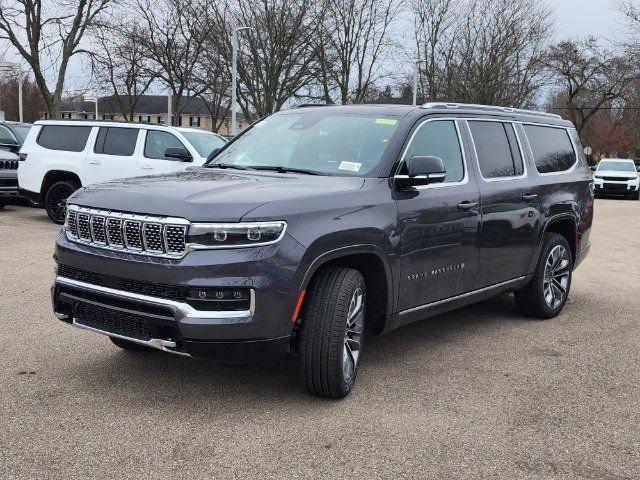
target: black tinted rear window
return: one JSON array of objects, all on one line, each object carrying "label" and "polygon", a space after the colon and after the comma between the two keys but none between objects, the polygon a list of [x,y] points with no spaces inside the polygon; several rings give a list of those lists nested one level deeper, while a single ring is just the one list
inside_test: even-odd
[{"label": "black tinted rear window", "polygon": [[52,125],[46,125],[42,127],[37,139],[37,143],[41,146],[48,149],[76,152],[84,150],[88,138],[91,131],[92,127],[84,126]]},{"label": "black tinted rear window", "polygon": [[512,125],[493,121],[470,121],[469,126],[471,130],[482,175],[486,179],[518,176],[523,173],[523,164]]},{"label": "black tinted rear window", "polygon": [[533,125],[523,125],[532,150],[537,170],[541,173],[548,173],[565,171],[571,168],[577,161],[574,149],[568,133],[565,129]]},{"label": "black tinted rear window", "polygon": [[135,148],[139,130],[134,128],[100,127],[93,152],[110,155],[129,156],[133,155]]}]

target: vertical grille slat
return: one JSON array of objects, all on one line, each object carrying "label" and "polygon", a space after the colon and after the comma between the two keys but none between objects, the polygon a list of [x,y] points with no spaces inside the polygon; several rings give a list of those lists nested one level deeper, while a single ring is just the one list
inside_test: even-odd
[{"label": "vertical grille slat", "polygon": [[185,220],[146,216],[99,210],[71,205],[68,209],[68,216],[66,229],[70,240],[103,248],[127,251],[134,253],[173,258],[182,258],[187,252],[187,240],[188,222]]}]

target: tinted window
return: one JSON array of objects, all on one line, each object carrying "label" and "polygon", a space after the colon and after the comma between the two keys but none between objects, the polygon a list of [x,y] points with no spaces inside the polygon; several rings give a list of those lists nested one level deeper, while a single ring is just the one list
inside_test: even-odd
[{"label": "tinted window", "polygon": [[514,165],[514,171],[516,176],[520,176],[524,173],[524,169],[523,160],[517,138],[514,128],[512,124],[503,124],[506,132],[513,161]]},{"label": "tinted window", "polygon": [[41,146],[48,149],[77,152],[83,151],[86,145],[92,127],[84,126],[52,125],[46,125],[42,127],[36,142]]},{"label": "tinted window", "polygon": [[4,127],[0,127],[0,143],[9,143],[14,144],[16,141],[12,134],[11,133],[8,129]]},{"label": "tinted window", "polygon": [[433,156],[441,158],[444,164],[446,171],[445,183],[458,182],[464,178],[464,171],[463,160],[460,143],[455,125],[453,121],[432,121],[423,123],[416,131],[409,146],[406,151],[403,159],[405,162],[413,156]]},{"label": "tinted window", "polygon": [[101,127],[97,137],[94,152],[109,155],[128,156],[132,156],[134,152],[139,129],[127,128]]},{"label": "tinted window", "polygon": [[565,129],[530,125],[525,125],[524,128],[530,145],[532,150],[537,170],[541,173],[559,172],[570,169],[576,162],[576,156],[568,133]]},{"label": "tinted window", "polygon": [[[513,130],[511,125],[498,122],[480,121],[470,121],[469,126],[472,133],[474,143],[482,176],[486,179],[517,176],[522,174],[522,161]],[[512,142],[515,146],[512,154]],[[516,158],[514,158],[514,153],[517,153]]]},{"label": "tinted window", "polygon": [[164,154],[167,148],[181,148],[186,149],[183,143],[173,134],[167,132],[152,130],[148,130],[145,143],[144,156],[153,159],[161,159],[174,160],[176,159],[166,158]]}]

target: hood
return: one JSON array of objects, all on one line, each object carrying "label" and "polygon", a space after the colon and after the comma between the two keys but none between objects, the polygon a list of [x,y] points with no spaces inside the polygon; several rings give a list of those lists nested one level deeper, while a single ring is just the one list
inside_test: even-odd
[{"label": "hood", "polygon": [[628,172],[617,170],[597,170],[594,174],[595,176],[604,177],[613,177],[623,179],[634,179],[638,177],[638,172]]},{"label": "hood", "polygon": [[259,206],[278,201],[301,199],[360,189],[365,181],[360,177],[335,177],[250,171],[246,172],[206,168],[191,168],[174,174],[137,177],[92,185],[79,190],[69,198],[69,203],[100,209],[163,216],[181,217],[192,221],[235,222]]}]

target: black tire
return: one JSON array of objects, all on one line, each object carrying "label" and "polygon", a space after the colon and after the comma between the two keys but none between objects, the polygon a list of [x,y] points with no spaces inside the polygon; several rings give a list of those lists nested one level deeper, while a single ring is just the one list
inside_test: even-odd
[{"label": "black tire", "polygon": [[120,338],[114,337],[109,337],[112,343],[122,349],[130,351],[145,352],[151,352],[155,351],[155,349],[126,340]]},{"label": "black tire", "polygon": [[637,191],[633,194],[632,199],[638,201],[636,200],[640,200],[640,190]]},{"label": "black tire", "polygon": [[45,195],[45,208],[48,215],[53,222],[59,224],[63,224],[65,220],[66,210],[66,199],[80,187],[76,182],[69,180],[63,180],[53,183],[48,189]]},{"label": "black tire", "polygon": [[[308,289],[302,313],[301,331],[298,356],[298,370],[300,380],[310,394],[322,397],[336,399],[345,397],[352,389],[355,383],[362,345],[366,312],[366,294],[364,278],[357,270],[340,267],[327,267],[318,272],[314,277]],[[347,321],[353,307],[353,312],[359,312],[351,328],[347,328]],[[361,298],[361,303],[356,302],[357,297]]]},{"label": "black tire", "polygon": [[3,209],[7,204],[6,200],[0,199],[0,209]]},{"label": "black tire", "polygon": [[[563,309],[569,295],[572,277],[573,261],[570,245],[565,237],[556,233],[547,233],[544,237],[542,249],[533,277],[527,286],[514,294],[516,304],[520,312],[526,315],[540,319],[549,319],[558,315]],[[552,252],[562,252],[562,248],[568,254],[554,267],[551,257]],[[549,272],[546,276],[545,271]]]}]

